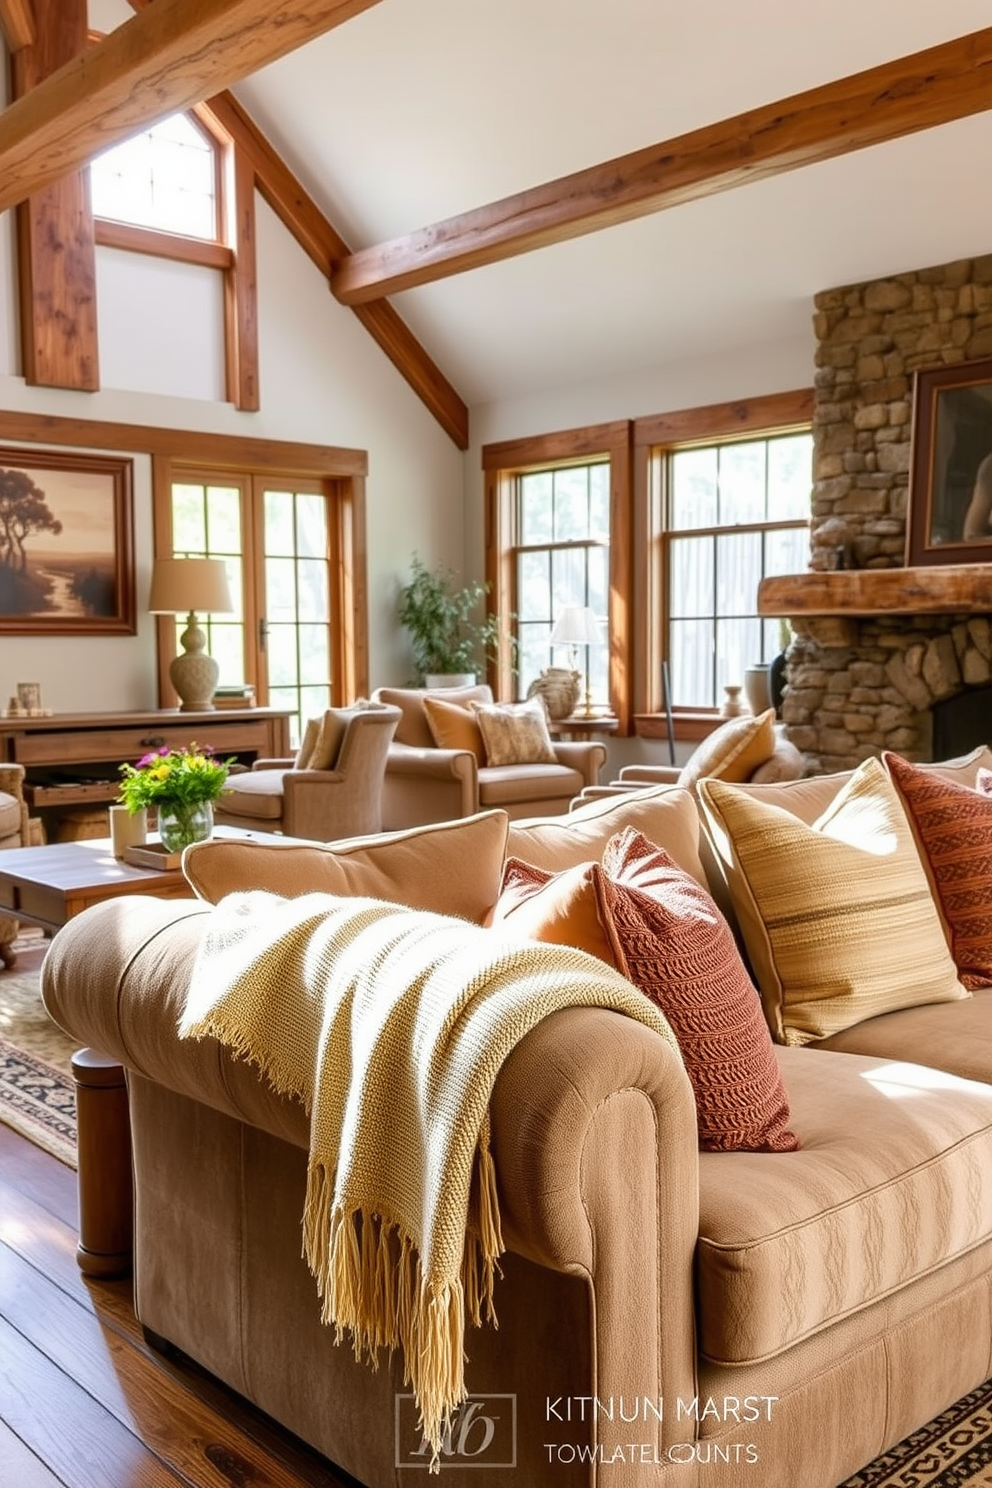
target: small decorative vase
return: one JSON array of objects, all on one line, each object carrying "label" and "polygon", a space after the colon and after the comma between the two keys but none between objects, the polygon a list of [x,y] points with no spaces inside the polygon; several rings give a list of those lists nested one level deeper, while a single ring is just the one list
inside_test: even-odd
[{"label": "small decorative vase", "polygon": [[548,667],[528,687],[527,698],[537,695],[543,699],[550,719],[561,720],[574,714],[579,702],[581,690],[581,674],[572,669]]},{"label": "small decorative vase", "polygon": [[763,713],[772,705],[770,687],[769,668],[768,664],[757,664],[744,669],[744,690],[752,712],[756,715]]},{"label": "small decorative vase", "polygon": [[214,822],[212,802],[205,801],[186,805],[176,803],[160,806],[158,812],[158,828],[161,841],[168,852],[180,852],[191,843],[206,840],[212,835]]},{"label": "small decorative vase", "polygon": [[742,690],[741,685],[724,685],[725,699],[720,709],[721,716],[725,718],[737,717],[745,711],[740,695]]}]

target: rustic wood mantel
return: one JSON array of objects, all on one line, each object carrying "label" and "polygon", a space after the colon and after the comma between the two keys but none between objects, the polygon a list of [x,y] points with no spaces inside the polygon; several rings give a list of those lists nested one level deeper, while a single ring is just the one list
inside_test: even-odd
[{"label": "rustic wood mantel", "polygon": [[770,577],[759,582],[758,613],[764,617],[802,617],[835,616],[850,618],[877,615],[960,613],[965,614],[992,614],[992,563],[866,570],[812,571],[791,575]]}]

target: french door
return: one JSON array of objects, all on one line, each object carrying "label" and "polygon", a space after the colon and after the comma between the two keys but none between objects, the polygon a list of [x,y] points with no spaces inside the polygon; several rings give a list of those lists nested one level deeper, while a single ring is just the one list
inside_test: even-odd
[{"label": "french door", "polygon": [[[168,483],[167,521],[159,523],[157,550],[162,556],[219,558],[225,562],[232,596],[233,613],[197,617],[208,635],[207,649],[220,666],[219,689],[252,686],[258,703],[291,711],[290,731],[294,746],[300,739],[303,722],[342,698],[341,638],[333,621],[342,605],[334,583],[341,570],[340,519],[333,483],[277,475],[188,468],[172,465]],[[172,655],[178,648],[186,617],[177,617]]]}]

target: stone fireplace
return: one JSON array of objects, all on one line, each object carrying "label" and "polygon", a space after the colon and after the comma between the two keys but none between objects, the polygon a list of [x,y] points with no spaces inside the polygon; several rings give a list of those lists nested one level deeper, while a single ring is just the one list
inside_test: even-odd
[{"label": "stone fireplace", "polygon": [[[811,772],[849,768],[888,747],[916,760],[934,759],[934,708],[961,694],[989,687],[992,680],[992,565],[906,569],[906,522],[910,467],[914,371],[992,356],[992,254],[817,294],[814,321],[817,342],[813,424],[814,448],[810,574],[764,581],[759,606],[764,614],[785,614],[793,623],[783,715],[789,737],[804,751]],[[978,729],[981,739],[992,740],[992,693],[967,713],[961,736]]]}]

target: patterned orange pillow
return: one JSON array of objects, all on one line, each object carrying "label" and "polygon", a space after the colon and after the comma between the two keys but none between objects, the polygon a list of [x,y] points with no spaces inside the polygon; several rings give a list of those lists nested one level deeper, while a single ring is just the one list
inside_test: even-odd
[{"label": "patterned orange pillow", "polygon": [[912,763],[891,752],[883,752],[883,762],[898,791],[909,818],[941,912],[952,956],[962,984],[970,990],[992,985],[992,794],[986,792],[985,776],[992,780],[989,770],[979,769],[976,790]]},{"label": "patterned orange pillow", "polygon": [[[555,875],[510,857],[504,872],[504,888],[493,922],[542,940],[581,946],[614,965],[661,1008],[674,1031],[695,1096],[700,1148],[712,1151],[748,1150],[791,1151],[800,1145],[788,1127],[789,1105],[757,994],[749,978],[728,925],[707,891],[667,854],[631,827],[609,840],[601,864],[588,863]],[[589,929],[594,916],[599,928]]]}]

